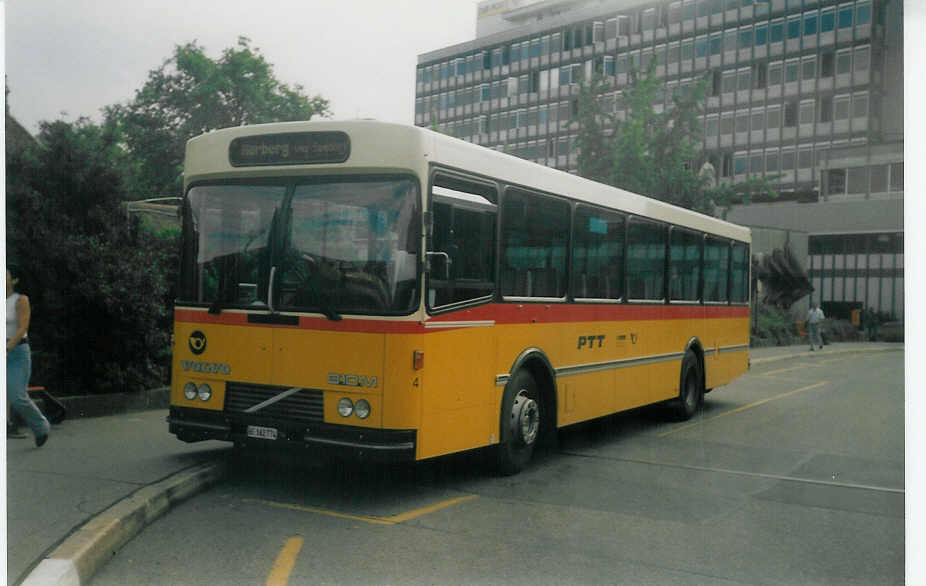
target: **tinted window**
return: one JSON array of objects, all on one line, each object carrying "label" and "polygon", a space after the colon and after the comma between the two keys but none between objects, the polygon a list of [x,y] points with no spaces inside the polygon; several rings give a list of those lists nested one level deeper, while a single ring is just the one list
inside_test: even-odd
[{"label": "tinted window", "polygon": [[665,226],[646,221],[634,219],[630,224],[628,243],[628,264],[627,269],[628,291],[628,297],[632,299],[642,299],[657,300],[664,299],[664,278],[667,234]]},{"label": "tinted window", "polygon": [[839,9],[838,20],[838,24],[839,28],[848,28],[852,26],[853,20],[852,9],[853,11],[851,4],[850,6],[846,6]]},{"label": "tinted window", "polygon": [[682,229],[672,229],[670,240],[669,287],[670,299],[677,300],[697,301],[699,297],[702,239],[700,235]]},{"label": "tinted window", "polygon": [[492,295],[495,289],[494,278],[494,266],[496,213],[489,209],[483,210],[450,201],[435,201],[433,206],[434,224],[429,258],[430,262],[428,303],[433,308],[481,298]]},{"label": "tinted window", "polygon": [[770,30],[770,42],[781,42],[783,39],[783,23],[776,23],[771,25]]},{"label": "tinted window", "polygon": [[749,295],[749,262],[748,245],[741,243],[735,243],[732,248],[731,296],[731,301],[735,303],[747,302]]},{"label": "tinted window", "polygon": [[729,244],[725,241],[712,238],[707,238],[705,242],[704,255],[704,300],[711,302],[727,302],[727,289],[729,266]]},{"label": "tinted window", "polygon": [[618,299],[622,298],[622,286],[624,251],[625,221],[621,215],[581,206],[577,210],[575,218],[573,254],[573,266],[574,298]]},{"label": "tinted window", "polygon": [[566,252],[568,243],[570,212],[568,203],[547,197],[512,190],[506,194],[502,214],[501,289],[503,295],[515,296],[559,298],[566,295]]}]

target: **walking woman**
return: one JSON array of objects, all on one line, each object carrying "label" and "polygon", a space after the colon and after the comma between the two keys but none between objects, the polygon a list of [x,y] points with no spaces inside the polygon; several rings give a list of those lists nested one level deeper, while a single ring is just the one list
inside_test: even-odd
[{"label": "walking woman", "polygon": [[24,419],[33,432],[36,446],[41,447],[47,441],[50,428],[50,424],[30,398],[27,389],[31,373],[31,352],[27,336],[31,315],[31,311],[28,297],[15,292],[15,287],[19,281],[19,272],[16,267],[8,266],[6,276],[7,308],[7,391],[8,401],[13,410]]}]

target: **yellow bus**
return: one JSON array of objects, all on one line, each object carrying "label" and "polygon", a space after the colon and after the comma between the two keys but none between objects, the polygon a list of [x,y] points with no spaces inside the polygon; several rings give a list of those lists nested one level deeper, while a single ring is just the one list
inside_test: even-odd
[{"label": "yellow bus", "polygon": [[420,460],[482,447],[494,449],[501,472],[514,473],[526,466],[537,443],[562,427],[652,403],[666,402],[681,420],[698,411],[706,391],[729,382],[748,368],[750,271],[750,230],[417,127],[369,121],[319,121],[247,126],[208,133],[188,141],[185,160],[181,278],[175,313],[170,432],[186,442],[210,439],[309,448],[333,455],[391,460]]}]

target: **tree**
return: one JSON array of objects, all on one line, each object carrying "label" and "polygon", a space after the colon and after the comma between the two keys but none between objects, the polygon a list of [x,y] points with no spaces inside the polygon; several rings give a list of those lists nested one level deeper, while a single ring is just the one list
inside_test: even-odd
[{"label": "tree", "polygon": [[617,142],[609,136],[609,130],[617,127],[619,123],[613,113],[606,110],[603,104],[602,96],[608,87],[601,75],[595,74],[589,82],[581,84],[577,101],[578,117],[569,121],[568,125],[578,127],[574,147],[577,151],[579,175],[606,184],[617,185],[618,181],[615,175],[615,167]]},{"label": "tree", "polygon": [[170,314],[166,301],[171,287],[167,275],[174,270],[176,243],[156,238],[135,238],[121,205],[125,195],[125,156],[114,128],[81,119],[74,123],[61,121],[41,123],[38,140],[7,150],[7,261],[19,264],[24,274],[22,289],[30,298],[34,312],[29,334],[35,351],[33,380],[67,393],[135,390],[161,384],[166,380]]},{"label": "tree", "polygon": [[248,124],[301,120],[330,115],[329,102],[320,96],[307,97],[301,85],[291,87],[277,80],[272,67],[246,37],[239,37],[237,45],[224,50],[220,58],[215,61],[206,55],[204,47],[192,42],[175,48],[174,54],[157,69],[150,72],[147,81],[128,104],[111,106],[105,109],[107,122],[118,124],[124,137],[125,147],[135,160],[133,185],[128,186],[136,197],[179,194],[185,144],[190,138],[215,129]]},{"label": "tree", "polygon": [[610,87],[598,73],[580,86],[576,115],[569,123],[577,128],[576,144],[579,175],[706,214],[722,213],[735,203],[748,200],[756,194],[774,194],[764,178],[751,179],[742,184],[712,186],[710,179],[697,172],[705,157],[701,150],[701,115],[707,91],[707,78],[701,78],[687,94],[672,94],[669,108],[658,113],[654,105],[663,103],[665,84],[655,76],[655,59],[644,74],[636,70],[631,72],[631,83],[621,94],[621,105],[627,116],[620,121],[603,106],[602,96]]}]

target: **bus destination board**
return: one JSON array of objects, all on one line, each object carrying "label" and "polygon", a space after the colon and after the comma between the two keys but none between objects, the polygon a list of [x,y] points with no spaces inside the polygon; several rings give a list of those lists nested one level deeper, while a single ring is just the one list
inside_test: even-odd
[{"label": "bus destination board", "polygon": [[237,138],[232,141],[229,148],[229,159],[233,167],[253,166],[340,163],[345,162],[350,154],[350,141],[347,133],[332,131],[306,132],[250,136]]}]

